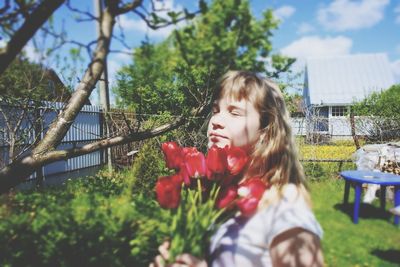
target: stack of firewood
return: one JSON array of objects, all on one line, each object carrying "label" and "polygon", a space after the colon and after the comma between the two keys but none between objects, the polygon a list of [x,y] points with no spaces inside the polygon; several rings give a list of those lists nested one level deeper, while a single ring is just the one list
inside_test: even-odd
[{"label": "stack of firewood", "polygon": [[387,173],[391,173],[395,174],[400,175],[400,162],[398,162],[390,160],[386,160],[383,164],[381,168],[381,171]]}]

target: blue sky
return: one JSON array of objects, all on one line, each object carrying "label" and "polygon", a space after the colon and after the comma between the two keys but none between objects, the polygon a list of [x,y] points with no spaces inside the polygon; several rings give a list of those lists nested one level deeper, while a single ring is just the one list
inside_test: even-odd
[{"label": "blue sky", "polygon": [[[281,22],[279,29],[274,32],[273,41],[274,52],[297,58],[298,62],[296,68],[302,69],[306,57],[345,55],[363,53],[385,53],[389,59],[396,81],[400,83],[400,0],[341,0],[327,1],[305,0],[250,0],[252,11],[258,18],[265,9],[270,8],[274,10],[274,14]],[[169,27],[156,31],[149,30],[143,21],[133,14],[122,16],[119,20],[119,24],[124,30],[127,44],[132,47],[137,47],[146,35],[154,42],[162,41],[174,28]],[[63,23],[68,31],[71,38],[86,42],[95,39],[95,27],[92,22],[75,23],[64,6],[57,11],[54,17],[56,23]],[[126,54],[111,53],[108,63],[111,82],[113,84],[116,71],[124,64],[130,63],[130,56]],[[179,10],[185,7],[191,10],[196,9],[197,0],[188,1],[180,0],[164,0],[165,8]],[[93,11],[92,1],[79,1],[75,0],[71,3],[82,10]],[[127,50],[123,46],[114,40],[111,49],[116,50]],[[36,57],[30,43],[26,48],[31,58]],[[48,59],[48,64],[51,68],[52,61]],[[96,96],[92,96],[92,100],[96,101]],[[117,25],[116,34],[120,32]],[[65,47],[64,52],[69,48]],[[86,61],[82,66],[86,66]]]}]

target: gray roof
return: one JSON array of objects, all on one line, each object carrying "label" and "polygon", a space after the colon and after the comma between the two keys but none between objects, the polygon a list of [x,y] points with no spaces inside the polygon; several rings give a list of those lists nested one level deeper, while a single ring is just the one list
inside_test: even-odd
[{"label": "gray roof", "polygon": [[347,105],[359,100],[361,100],[369,95],[373,92],[385,90],[396,83],[388,60],[386,54],[380,53],[378,54],[361,54],[320,58],[311,58],[307,59],[306,68],[304,97],[307,105]]}]

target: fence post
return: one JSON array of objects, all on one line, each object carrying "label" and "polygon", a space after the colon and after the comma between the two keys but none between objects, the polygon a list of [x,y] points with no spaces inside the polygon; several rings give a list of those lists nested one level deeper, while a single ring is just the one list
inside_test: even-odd
[{"label": "fence post", "polygon": [[359,142],[357,134],[356,136],[355,127],[355,123],[354,112],[352,107],[350,107],[350,116],[351,132],[352,136],[357,150],[360,149],[360,145]]},{"label": "fence post", "polygon": [[[34,107],[34,117],[35,115],[34,124],[34,137],[35,135],[34,145],[35,145],[40,142],[41,138],[42,140],[43,128],[44,128],[43,123],[44,117],[42,117],[41,111],[41,107],[37,108],[38,107]],[[36,170],[36,185],[39,187],[43,186],[44,180],[43,165]]]}]

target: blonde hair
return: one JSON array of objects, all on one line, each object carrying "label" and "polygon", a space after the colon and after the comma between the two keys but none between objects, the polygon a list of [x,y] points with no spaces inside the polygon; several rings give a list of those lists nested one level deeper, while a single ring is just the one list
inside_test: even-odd
[{"label": "blonde hair", "polygon": [[214,95],[214,99],[218,99],[222,97],[227,96],[239,101],[243,99],[251,101],[260,114],[260,122],[259,139],[252,149],[250,157],[250,162],[244,175],[244,179],[252,177],[259,177],[265,182],[280,189],[285,185],[289,183],[296,184],[301,192],[306,192],[305,177],[303,169],[298,159],[296,147],[290,124],[290,120],[283,96],[278,86],[274,83],[251,72],[243,71],[229,71],[222,77]]}]

